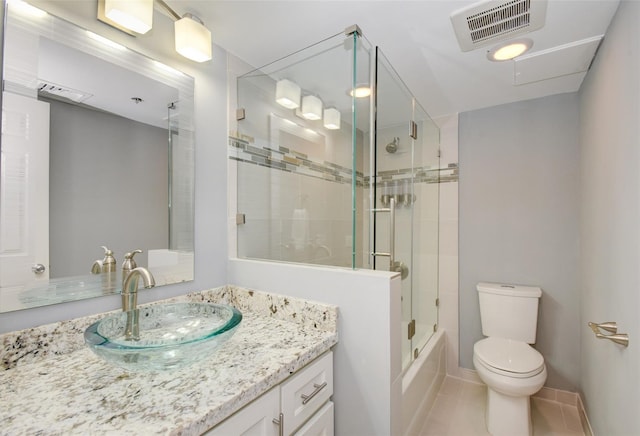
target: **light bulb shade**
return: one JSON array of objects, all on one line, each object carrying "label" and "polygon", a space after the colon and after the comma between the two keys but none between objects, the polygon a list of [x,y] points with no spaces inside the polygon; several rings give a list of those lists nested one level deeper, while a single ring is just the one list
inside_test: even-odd
[{"label": "light bulb shade", "polygon": [[302,98],[302,104],[301,113],[304,118],[310,120],[318,120],[322,118],[322,111],[323,105],[321,99],[313,95],[308,95]]},{"label": "light bulb shade", "polygon": [[324,118],[323,116],[324,127],[331,130],[335,130],[340,129],[341,119],[341,114],[337,109],[333,108],[329,108],[324,110]]},{"label": "light bulb shade", "polygon": [[212,52],[211,33],[204,25],[188,16],[186,16],[174,23],[175,39],[175,48],[178,53],[187,58],[196,62],[204,62],[212,59]]},{"label": "light bulb shade", "polygon": [[148,32],[152,28],[153,14],[153,0],[105,0],[105,16],[119,25],[134,32],[141,34]]},{"label": "light bulb shade", "polygon": [[277,82],[276,87],[276,94],[275,98],[276,102],[284,107],[289,109],[293,109],[298,108],[300,104],[301,92],[301,88],[295,83],[287,79],[282,79]]}]

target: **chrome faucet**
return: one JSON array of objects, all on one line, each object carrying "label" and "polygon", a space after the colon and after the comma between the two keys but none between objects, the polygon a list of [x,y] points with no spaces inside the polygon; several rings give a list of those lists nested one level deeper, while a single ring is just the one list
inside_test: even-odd
[{"label": "chrome faucet", "polygon": [[122,310],[127,313],[127,321],[125,329],[125,340],[139,340],[139,311],[137,308],[138,279],[142,277],[145,289],[151,288],[155,286],[155,281],[152,274],[146,268],[140,267],[132,269],[123,282],[122,293]]}]

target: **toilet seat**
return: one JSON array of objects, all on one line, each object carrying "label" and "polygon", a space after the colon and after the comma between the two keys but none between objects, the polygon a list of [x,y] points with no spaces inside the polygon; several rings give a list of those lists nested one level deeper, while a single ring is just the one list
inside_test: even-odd
[{"label": "toilet seat", "polygon": [[489,337],[475,343],[474,348],[474,354],[478,359],[489,371],[510,377],[519,378],[525,378],[532,377],[540,373],[544,370],[544,359],[542,355],[528,344],[523,342],[500,338]]}]

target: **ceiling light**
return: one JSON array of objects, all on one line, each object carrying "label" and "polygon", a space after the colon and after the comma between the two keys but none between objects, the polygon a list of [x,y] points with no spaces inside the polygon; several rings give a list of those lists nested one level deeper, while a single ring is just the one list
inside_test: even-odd
[{"label": "ceiling light", "polygon": [[288,109],[294,109],[300,107],[301,88],[295,83],[287,79],[282,79],[277,82],[276,87],[276,95],[275,99],[277,103]]},{"label": "ceiling light", "polygon": [[324,110],[324,118],[323,116],[324,127],[331,130],[335,130],[340,129],[341,119],[340,120],[341,113],[335,108],[328,108]]},{"label": "ceiling light", "polygon": [[304,118],[308,120],[318,120],[322,118],[322,101],[317,97],[313,95],[306,95],[302,100],[302,104],[301,113]]},{"label": "ceiling light", "polygon": [[508,42],[497,46],[487,52],[487,58],[492,61],[504,61],[513,59],[527,52],[533,46],[533,41],[525,38]]},{"label": "ceiling light", "polygon": [[177,52],[183,56],[196,62],[204,62],[212,59],[211,33],[204,25],[200,19],[188,13],[174,23],[175,35],[175,47]]},{"label": "ceiling light", "polygon": [[153,0],[104,0],[105,16],[119,25],[136,33],[143,34],[147,32],[152,28],[153,12]]},{"label": "ceiling light", "polygon": [[349,95],[356,98],[363,98],[367,97],[371,95],[371,89],[368,85],[364,84],[366,85],[357,85],[355,89],[350,89],[349,91]]}]

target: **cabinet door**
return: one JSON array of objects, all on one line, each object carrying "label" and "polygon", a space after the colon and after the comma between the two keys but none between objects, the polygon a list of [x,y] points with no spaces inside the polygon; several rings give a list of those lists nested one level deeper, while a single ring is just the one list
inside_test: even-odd
[{"label": "cabinet door", "polygon": [[302,427],[296,432],[294,436],[334,436],[334,406],[333,402],[329,401]]},{"label": "cabinet door", "polygon": [[280,409],[280,388],[276,387],[260,397],[205,433],[205,435],[224,436],[278,436],[279,425],[273,423],[273,419],[279,417]]}]

